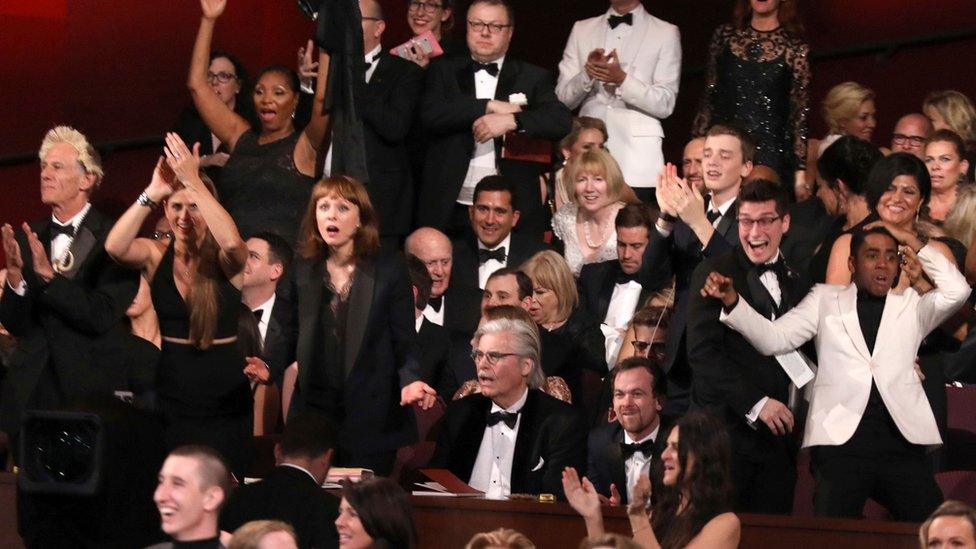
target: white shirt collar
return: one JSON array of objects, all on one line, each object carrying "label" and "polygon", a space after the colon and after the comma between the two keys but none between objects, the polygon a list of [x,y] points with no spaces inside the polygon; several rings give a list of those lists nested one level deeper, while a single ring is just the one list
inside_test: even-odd
[{"label": "white shirt collar", "polygon": [[262,311],[262,317],[259,322],[267,323],[276,300],[276,293],[274,293],[267,301],[251,310],[253,311],[260,310]]},{"label": "white shirt collar", "polygon": [[424,321],[425,317],[422,313],[416,318],[415,323],[415,331],[419,333],[420,330]]},{"label": "white shirt collar", "polygon": [[639,444],[644,442],[648,440],[656,440],[657,437],[660,430],[661,424],[659,418],[658,424],[652,432],[648,435],[640,440],[636,441],[632,438],[628,432],[624,431],[624,442],[628,444]]},{"label": "white shirt collar", "polygon": [[[718,206],[718,210],[721,215],[724,216],[731,206],[735,201],[737,197],[733,197],[724,203]],[[714,211],[715,210],[712,203],[711,198],[709,201],[708,210]]]},{"label": "white shirt collar", "polygon": [[282,463],[278,466],[293,468],[305,472],[313,481],[318,482],[313,474],[308,470],[298,465],[290,463]]},{"label": "white shirt collar", "polygon": [[779,249],[777,249],[776,253],[773,258],[763,264],[773,264],[777,262],[780,258],[781,254]]},{"label": "white shirt collar", "polygon": [[382,45],[377,45],[375,48],[366,54],[365,53],[364,60],[368,63],[374,63],[378,60],[379,54],[382,49]]},{"label": "white shirt collar", "polygon": [[481,242],[480,239],[477,240],[478,244],[478,250],[483,249],[491,251],[503,247],[505,248],[507,253],[510,253],[510,248],[511,232],[509,232],[505,239],[495,246],[491,248],[488,247]]},{"label": "white shirt collar", "polygon": [[82,210],[65,223],[63,223],[60,221],[52,214],[51,218],[53,222],[61,226],[66,226],[70,225],[77,229],[80,224],[82,220],[91,208],[91,203],[87,201]]},{"label": "white shirt collar", "polygon": [[[504,63],[504,61],[506,56],[502,54],[502,56],[496,59],[489,61],[485,64],[495,63],[498,65],[499,71],[499,75]],[[496,76],[492,76],[492,78],[497,78],[498,75],[494,75]],[[473,56],[472,59],[474,60]]]},{"label": "white shirt collar", "polygon": [[506,409],[503,408],[497,404],[492,401],[491,413],[504,411],[505,412],[514,413],[518,413],[526,403],[529,390],[527,386],[524,392],[520,399],[513,404],[513,405]]}]

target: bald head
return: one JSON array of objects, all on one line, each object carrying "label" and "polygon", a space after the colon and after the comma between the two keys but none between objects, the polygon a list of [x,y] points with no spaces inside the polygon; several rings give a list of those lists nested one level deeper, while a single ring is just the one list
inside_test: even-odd
[{"label": "bald head", "polygon": [[697,137],[688,142],[685,147],[683,152],[682,167],[682,174],[685,180],[704,193],[704,186],[702,170],[705,137]]},{"label": "bald head", "polygon": [[381,5],[375,0],[359,0],[359,6],[362,18],[362,25],[364,44],[364,53],[368,54],[381,43],[381,37],[386,27],[384,14]]},{"label": "bald head", "polygon": [[422,227],[413,232],[405,241],[405,251],[419,258],[426,266],[433,282],[431,296],[435,298],[442,296],[449,286],[452,264],[452,246],[450,240],[441,231],[428,227]]},{"label": "bald head", "polygon": [[906,152],[912,154],[921,159],[924,157],[924,142],[933,132],[933,126],[925,115],[918,113],[911,113],[900,118],[894,128],[891,147],[892,152]]}]

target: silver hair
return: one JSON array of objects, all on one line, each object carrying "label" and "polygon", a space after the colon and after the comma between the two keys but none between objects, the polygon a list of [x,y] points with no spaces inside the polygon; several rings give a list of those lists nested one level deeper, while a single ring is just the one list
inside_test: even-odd
[{"label": "silver hair", "polygon": [[91,174],[95,176],[95,181],[89,194],[99,186],[104,175],[101,159],[96,150],[82,133],[70,126],[58,126],[48,131],[43,140],[39,152],[39,157],[42,161],[52,147],[60,143],[64,143],[73,147],[77,152],[79,165],[86,174]]},{"label": "silver hair", "polygon": [[509,333],[513,347],[513,352],[532,361],[533,365],[527,377],[527,383],[530,388],[537,389],[545,386],[545,375],[541,367],[540,350],[541,344],[538,329],[525,321],[505,318],[501,318],[484,323],[475,333],[471,342],[472,348],[476,347],[482,336],[488,334]]}]

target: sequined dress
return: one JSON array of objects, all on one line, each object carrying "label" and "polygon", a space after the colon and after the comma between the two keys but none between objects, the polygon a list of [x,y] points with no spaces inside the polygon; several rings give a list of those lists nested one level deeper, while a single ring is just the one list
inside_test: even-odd
[{"label": "sequined dress", "polygon": [[706,88],[693,129],[694,135],[704,135],[711,125],[736,120],[744,124],[757,143],[755,162],[774,168],[786,184],[792,182],[795,170],[804,169],[807,149],[807,121],[810,79],[809,46],[798,36],[782,28],[769,31],[759,31],[751,27],[739,28],[726,24],[715,30],[710,45],[706,79]]}]

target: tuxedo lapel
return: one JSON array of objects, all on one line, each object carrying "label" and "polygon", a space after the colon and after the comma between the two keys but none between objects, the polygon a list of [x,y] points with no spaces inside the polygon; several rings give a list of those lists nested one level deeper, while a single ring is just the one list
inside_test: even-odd
[{"label": "tuxedo lapel", "polygon": [[[318,328],[318,317],[321,307],[322,293],[323,261],[317,261],[299,266],[296,270],[298,293],[301,297],[298,301],[299,327],[300,336],[297,343],[296,356],[299,363],[299,377],[302,381],[307,378],[308,372],[313,368],[315,343],[320,334],[317,334]],[[305,384],[299,382],[299,386]]]},{"label": "tuxedo lapel", "polygon": [[527,476],[536,464],[530,462],[534,456],[536,444],[539,438],[537,421],[541,421],[536,411],[538,402],[538,394],[530,388],[525,405],[520,412],[521,418],[515,444],[512,468],[511,488],[513,493],[527,489],[524,484]]},{"label": "tuxedo lapel", "polygon": [[268,325],[263,343],[263,351],[267,352],[268,347],[274,342],[275,342],[280,335],[281,330],[280,323],[275,314],[275,310],[280,306],[277,298],[276,302],[269,316]]},{"label": "tuxedo lapel", "polygon": [[728,240],[730,229],[733,229],[737,223],[737,199],[731,205],[719,221],[716,230],[722,237]]},{"label": "tuxedo lapel", "polygon": [[900,294],[893,292],[889,292],[886,298],[885,303],[877,333],[873,355],[879,348],[883,348],[884,340],[889,335],[897,335],[902,332],[897,328],[897,324],[902,312],[909,301],[906,297],[904,293]]},{"label": "tuxedo lapel", "polygon": [[515,84],[519,70],[518,61],[509,58],[505,61],[500,70],[494,96],[494,99],[501,101],[508,101],[509,96],[516,91]]},{"label": "tuxedo lapel", "polygon": [[384,89],[386,86],[386,80],[392,65],[390,61],[389,54],[381,50],[380,54],[377,57],[377,65],[373,72],[369,81],[366,87],[373,87],[379,89]]},{"label": "tuxedo lapel", "polygon": [[71,245],[69,250],[73,259],[69,269],[59,274],[69,279],[74,279],[89,256],[97,244],[97,240],[91,230],[86,224],[82,224],[79,228]]},{"label": "tuxedo lapel", "polygon": [[600,318],[596,319],[602,322],[606,317],[615,286],[617,272],[620,270],[619,263],[615,261],[615,265],[606,270],[601,285],[598,296],[597,311]]},{"label": "tuxedo lapel", "polygon": [[452,447],[454,456],[453,462],[458,465],[452,468],[454,473],[465,482],[469,482],[487,425],[487,416],[491,406],[491,400],[481,395],[473,395],[465,398],[472,399],[467,415],[462,424]]},{"label": "tuxedo lapel", "polygon": [[456,73],[456,77],[461,94],[468,97],[475,97],[476,95],[474,76],[470,63],[471,63],[470,59],[466,59],[466,62],[462,62]]},{"label": "tuxedo lapel", "polygon": [[623,46],[623,52],[618,52],[618,56],[622,54],[627,56],[619,59],[624,69],[629,72],[633,66],[635,60],[642,46],[648,38],[652,26],[649,14],[645,13],[642,19],[645,22],[640,26],[635,22],[632,31]]},{"label": "tuxedo lapel", "polygon": [[612,481],[616,486],[618,491],[626,503],[628,490],[627,491],[626,469],[620,444],[624,441],[624,432],[622,427],[618,422],[612,442],[608,450],[608,465],[610,468],[610,477]]},{"label": "tuxedo lapel", "polygon": [[347,377],[357,361],[360,349],[366,330],[374,294],[376,272],[375,263],[369,262],[359,268],[350,291],[348,312],[346,322],[345,372]]},{"label": "tuxedo lapel", "polygon": [[[851,340],[852,344],[859,354],[861,354],[865,361],[870,361],[872,355],[868,350],[860,325],[857,313],[856,302],[856,296],[857,292],[855,284],[851,283],[848,287],[839,292],[837,296],[841,319],[847,333]],[[875,348],[878,347],[876,343]]]}]

